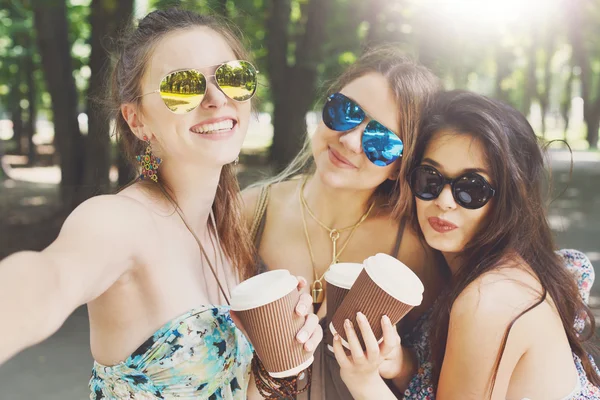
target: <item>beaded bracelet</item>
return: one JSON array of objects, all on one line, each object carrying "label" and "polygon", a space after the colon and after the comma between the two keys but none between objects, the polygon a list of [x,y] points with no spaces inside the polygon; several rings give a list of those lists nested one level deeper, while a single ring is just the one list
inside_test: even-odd
[{"label": "beaded bracelet", "polygon": [[[257,388],[259,392],[264,398],[269,400],[282,399],[294,399],[297,395],[307,391],[310,387],[312,375],[312,366],[308,368],[298,376],[286,378],[275,378],[271,377],[258,357],[259,356],[254,355],[251,366]],[[307,373],[307,383],[302,389],[298,389],[297,383],[298,385],[299,376],[304,373]]]}]

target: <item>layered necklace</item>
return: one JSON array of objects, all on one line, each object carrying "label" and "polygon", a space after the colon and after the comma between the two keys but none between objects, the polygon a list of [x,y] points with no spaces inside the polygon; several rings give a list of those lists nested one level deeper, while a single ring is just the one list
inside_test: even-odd
[{"label": "layered necklace", "polygon": [[[322,281],[328,268],[319,276],[306,221],[305,211],[328,233],[332,243],[332,259],[330,265],[334,264],[339,262],[339,258],[348,245],[357,228],[366,220],[373,208],[375,203],[373,201],[366,211],[355,224],[339,229],[329,227],[319,220],[308,205],[304,196],[304,191],[308,178],[307,176],[302,182],[299,194],[304,231],[306,240],[310,255],[314,276],[314,281],[311,285],[311,294],[313,299],[313,303],[319,304],[323,302],[324,298],[323,284]],[[349,236],[338,252],[338,241],[340,234],[346,231],[350,231]]]}]

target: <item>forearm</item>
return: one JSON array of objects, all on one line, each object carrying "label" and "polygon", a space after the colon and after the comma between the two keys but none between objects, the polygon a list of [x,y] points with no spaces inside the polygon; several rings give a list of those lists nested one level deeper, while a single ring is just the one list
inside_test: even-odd
[{"label": "forearm", "polygon": [[0,365],[20,351],[45,339],[57,330],[70,313],[61,311],[60,277],[42,255],[36,252],[19,252],[8,257],[0,263],[0,330],[2,337],[0,344]]},{"label": "forearm", "polygon": [[408,386],[410,382],[413,377],[417,372],[418,367],[418,363],[415,354],[413,350],[402,345],[401,348],[403,353],[402,358],[402,363],[399,374],[394,378],[392,379],[392,383],[400,392],[404,392]]},{"label": "forearm", "polygon": [[397,397],[392,392],[381,377],[377,375],[374,375],[363,380],[350,382],[345,382],[350,392],[355,400],[397,400]]}]

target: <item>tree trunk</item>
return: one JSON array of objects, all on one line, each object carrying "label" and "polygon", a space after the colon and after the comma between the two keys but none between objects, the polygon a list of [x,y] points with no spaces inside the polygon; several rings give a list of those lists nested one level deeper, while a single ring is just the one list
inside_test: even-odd
[{"label": "tree trunk", "polygon": [[597,94],[594,102],[592,90],[593,72],[591,65],[589,53],[584,42],[583,30],[584,24],[582,13],[582,8],[587,5],[580,0],[570,0],[563,3],[568,7],[566,13],[568,21],[568,33],[572,48],[572,53],[575,64],[579,66],[581,71],[580,76],[582,95],[584,103],[584,118],[587,128],[587,140],[590,148],[597,148],[598,142],[598,125],[596,116],[600,111],[600,95]]},{"label": "tree trunk", "polygon": [[503,47],[499,46],[496,50],[496,65],[497,69],[496,73],[495,96],[497,99],[506,103],[509,103],[509,96],[507,91],[502,87],[502,83],[506,77],[510,76],[510,68],[509,64],[508,59],[511,55],[509,50]]},{"label": "tree trunk", "polygon": [[591,149],[598,149],[598,134],[600,127],[600,112],[595,112],[589,114],[585,120],[587,128],[587,140]]},{"label": "tree trunk", "polygon": [[567,134],[569,126],[572,94],[573,81],[574,77],[573,67],[570,65],[569,72],[569,76],[565,84],[565,88],[563,92],[562,100],[560,106],[560,112],[563,119],[564,125],[564,129],[563,133],[565,142],[567,139]]},{"label": "tree trunk", "polygon": [[522,107],[521,111],[526,117],[529,116],[532,102],[533,99],[538,97],[537,85],[538,85],[536,74],[537,64],[537,32],[533,31],[532,30],[529,44],[526,51],[528,56],[527,65],[525,76],[525,85],[524,89]]},{"label": "tree trunk", "polygon": [[77,117],[77,107],[78,103],[75,83],[72,72],[71,48],[68,37],[67,9],[65,1],[51,0],[38,0],[34,3],[34,23],[37,33],[38,44],[47,87],[52,100],[52,109],[55,135],[60,157],[61,181],[60,185],[62,205],[67,212],[78,205],[76,193],[83,180],[83,151],[82,140]]},{"label": "tree trunk", "polygon": [[271,147],[270,159],[278,172],[286,167],[297,154],[302,147],[306,131],[306,115],[313,101],[315,94],[317,75],[317,68],[321,58],[322,47],[325,40],[325,24],[327,20],[332,0],[310,0],[305,7],[306,13],[304,29],[296,44],[295,65],[290,67],[287,62],[288,38],[287,29],[290,19],[291,6],[289,0],[270,0],[270,11],[267,23],[268,35],[267,39],[268,53],[267,60],[271,81],[274,104],[274,113],[273,120],[274,132],[273,143]]},{"label": "tree trunk", "polygon": [[539,95],[541,111],[542,132],[542,136],[545,137],[547,128],[546,123],[547,116],[550,103],[550,93],[552,85],[552,73],[551,64],[554,52],[554,39],[548,36],[546,40],[545,53],[544,68],[543,89]]},{"label": "tree trunk", "polygon": [[20,155],[24,153],[22,145],[23,139],[24,128],[23,115],[23,111],[20,104],[21,100],[21,94],[19,88],[19,83],[11,86],[11,94],[9,98],[11,104],[9,105],[11,112],[11,120],[13,124],[13,140],[16,146],[16,153]]},{"label": "tree trunk", "polygon": [[[287,122],[287,110],[283,103],[285,99],[285,85],[291,81],[291,72],[287,62],[288,42],[288,34],[287,27],[290,22],[291,4],[290,0],[271,0],[268,5],[269,9],[266,24],[266,43],[268,51],[267,56],[267,67],[270,77],[274,105],[273,120],[273,142],[270,149],[270,160],[278,170],[292,158],[294,154],[283,154],[287,152],[292,153],[294,152],[286,146],[286,133],[290,135],[287,131],[295,128]],[[296,136],[298,132],[294,132],[290,134]]]},{"label": "tree trunk", "polygon": [[133,0],[122,0],[117,3],[111,0],[92,0],[90,17],[91,33],[91,51],[89,63],[91,71],[88,90],[87,108],[88,118],[88,136],[86,146],[85,190],[82,194],[82,200],[99,193],[106,193],[110,191],[110,182],[109,175],[111,163],[111,145],[109,127],[109,116],[99,100],[105,96],[104,86],[108,80],[108,74],[110,67],[109,51],[112,51],[111,40],[130,22],[133,11]]},{"label": "tree trunk", "polygon": [[26,54],[24,60],[24,70],[27,86],[27,98],[29,105],[28,114],[28,118],[25,124],[25,131],[27,135],[27,144],[28,164],[33,165],[36,160],[36,150],[33,138],[36,130],[37,110],[36,104],[37,96],[34,76],[35,68],[33,57],[34,48],[31,36],[28,35],[26,39]]},{"label": "tree trunk", "polygon": [[109,61],[106,53],[104,41],[109,34],[111,22],[113,15],[111,8],[116,7],[115,2],[102,0],[91,0],[90,17],[91,34],[90,38],[91,46],[89,65],[91,72],[87,94],[88,131],[86,143],[85,187],[85,193],[81,193],[82,199],[90,197],[98,193],[105,193],[109,191],[110,145],[109,125],[108,116],[99,101],[103,96],[103,86],[107,80],[107,69]]}]

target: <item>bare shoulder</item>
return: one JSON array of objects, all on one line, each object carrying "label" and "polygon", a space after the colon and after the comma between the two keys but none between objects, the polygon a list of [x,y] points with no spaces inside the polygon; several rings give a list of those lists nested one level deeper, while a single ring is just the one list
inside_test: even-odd
[{"label": "bare shoulder", "polygon": [[525,264],[510,263],[492,271],[483,274],[466,287],[458,296],[452,307],[451,314],[451,319],[465,321],[476,321],[480,324],[488,323],[506,325],[522,312],[526,310],[539,300],[542,292],[542,287],[537,279],[527,268]]},{"label": "bare shoulder", "polygon": [[153,227],[153,219],[150,210],[140,202],[130,197],[122,195],[103,195],[91,198],[82,203],[72,212],[66,220],[61,231],[61,235],[66,234],[73,234],[80,235],[86,232],[91,235],[100,235],[107,239],[126,236],[118,233],[128,233],[135,229],[136,232],[147,231]]},{"label": "bare shoulder", "polygon": [[270,201],[278,205],[282,204],[286,204],[290,202],[294,202],[298,201],[298,194],[299,184],[300,180],[296,178],[281,182],[280,182],[271,186]]}]

